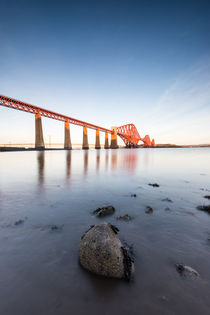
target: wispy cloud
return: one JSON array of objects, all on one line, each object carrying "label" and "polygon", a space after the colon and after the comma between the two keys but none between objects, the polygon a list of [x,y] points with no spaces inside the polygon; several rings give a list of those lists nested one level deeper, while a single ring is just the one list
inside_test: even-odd
[{"label": "wispy cloud", "polygon": [[210,106],[210,57],[209,57],[196,64],[186,71],[175,81],[173,85],[168,88],[163,94],[158,101],[155,107],[155,112],[159,112],[163,111],[172,117],[185,113],[187,113],[205,106]]},{"label": "wispy cloud", "polygon": [[[207,56],[192,66],[186,71],[181,74],[176,80],[173,85],[167,88],[154,107],[154,110],[150,118],[152,121],[153,127],[152,129],[158,133],[160,138],[164,135],[170,139],[169,135],[173,134],[173,141],[186,142],[192,143],[192,139],[198,138],[192,135],[199,131],[194,129],[194,126],[200,124],[200,130],[202,130],[204,134],[203,141],[208,134],[210,138],[210,130],[208,116],[210,120],[210,56]],[[182,139],[180,139],[180,132],[186,136]]]}]

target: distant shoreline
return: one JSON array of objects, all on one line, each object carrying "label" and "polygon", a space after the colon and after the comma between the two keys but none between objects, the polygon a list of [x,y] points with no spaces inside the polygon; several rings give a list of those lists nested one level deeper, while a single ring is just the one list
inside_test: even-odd
[{"label": "distant shoreline", "polygon": [[[206,144],[194,145],[183,145],[167,144],[157,144],[155,148],[193,148],[206,147],[210,147],[210,144]],[[142,147],[144,146],[139,146]]]},{"label": "distant shoreline", "polygon": [[[31,147],[0,147],[0,152],[4,152],[23,151],[47,151],[62,150],[69,151],[68,149],[60,148],[53,148],[38,149]],[[183,145],[165,144],[157,144],[156,147],[149,147],[146,149],[150,149],[167,148],[210,148],[210,144],[198,145]],[[71,150],[82,150],[82,148],[74,148]],[[141,149],[145,147],[142,145],[137,147],[137,148]],[[120,149],[121,148],[126,148],[122,146],[118,148]],[[94,149],[94,145],[93,147],[90,147],[90,149]]]}]

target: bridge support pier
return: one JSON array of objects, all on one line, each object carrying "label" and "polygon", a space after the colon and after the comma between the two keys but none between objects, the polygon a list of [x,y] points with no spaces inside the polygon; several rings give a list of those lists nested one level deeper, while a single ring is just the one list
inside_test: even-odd
[{"label": "bridge support pier", "polygon": [[83,144],[82,149],[86,149],[85,150],[89,149],[88,138],[87,130],[87,126],[84,126],[83,129]]},{"label": "bridge support pier", "polygon": [[100,136],[99,131],[100,130],[96,129],[96,136],[95,149],[101,149],[100,140]]},{"label": "bridge support pier", "polygon": [[64,130],[64,149],[71,150],[72,148],[70,134],[70,125],[68,121],[65,121]]},{"label": "bridge support pier", "polygon": [[108,134],[106,131],[105,136],[105,143],[104,147],[105,149],[109,149],[109,142],[108,138]]},{"label": "bridge support pier", "polygon": [[42,126],[41,115],[42,114],[38,113],[36,114],[35,115],[35,148],[40,150],[45,148],[43,134]]},{"label": "bridge support pier", "polygon": [[111,137],[111,144],[110,148],[112,149],[116,149],[118,148],[117,139],[117,127],[111,127],[112,132]]}]

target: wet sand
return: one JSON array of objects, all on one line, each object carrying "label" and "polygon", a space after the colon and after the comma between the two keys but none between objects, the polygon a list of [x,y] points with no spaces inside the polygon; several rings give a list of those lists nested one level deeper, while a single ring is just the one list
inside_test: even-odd
[{"label": "wet sand", "polygon": [[[210,169],[209,165],[210,149],[206,148],[188,149],[169,149],[139,149],[88,151],[4,152],[0,153],[0,279],[1,283],[0,298],[0,315],[25,314],[120,314],[209,314],[210,304],[209,296],[210,288],[210,214],[197,210],[197,206],[210,204],[204,196],[210,194]],[[78,264],[78,247],[81,236],[90,225],[105,221],[112,223],[120,229],[119,236],[121,240],[133,245],[135,256],[135,279],[130,282],[120,280],[103,278],[89,273]],[[193,280],[182,277],[176,270],[176,263],[182,263],[190,266],[198,271],[200,276]],[[97,218],[92,215],[93,210],[108,204],[115,206],[116,212],[107,218]],[[117,220],[117,216],[129,215],[132,219],[128,222]],[[148,205],[153,209],[152,213],[145,212]],[[157,183],[159,187],[150,186],[149,183]]]}]

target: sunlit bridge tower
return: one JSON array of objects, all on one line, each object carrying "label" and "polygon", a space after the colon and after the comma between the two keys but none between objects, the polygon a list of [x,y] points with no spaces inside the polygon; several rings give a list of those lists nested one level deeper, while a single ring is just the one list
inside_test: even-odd
[{"label": "sunlit bridge tower", "polygon": [[112,149],[116,149],[118,148],[117,139],[117,127],[111,127],[112,132],[111,135],[111,144],[110,148]]}]

